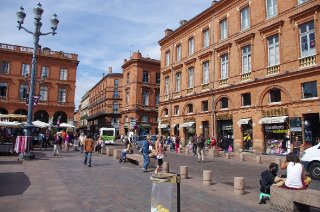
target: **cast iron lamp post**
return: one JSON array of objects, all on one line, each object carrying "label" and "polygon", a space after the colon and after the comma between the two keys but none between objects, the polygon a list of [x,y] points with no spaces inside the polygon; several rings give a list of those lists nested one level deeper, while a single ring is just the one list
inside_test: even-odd
[{"label": "cast iron lamp post", "polygon": [[33,35],[34,43],[32,62],[32,66],[30,82],[29,94],[28,103],[28,107],[27,122],[26,126],[27,132],[27,136],[31,136],[32,121],[33,117],[34,97],[34,93],[36,80],[36,67],[37,65],[36,56],[39,44],[39,40],[40,36],[52,34],[54,36],[56,33],[57,28],[59,21],[56,14],[55,13],[51,19],[51,25],[52,32],[44,33],[40,32],[42,26],[41,17],[44,10],[41,8],[41,4],[39,3],[38,3],[36,8],[32,9],[35,15],[34,20],[35,18],[34,26],[35,24],[35,28],[34,32],[30,31],[21,25],[24,23],[24,18],[26,17],[26,13],[23,11],[24,9],[21,5],[20,9],[21,10],[17,12],[18,24],[18,30],[22,29],[26,31],[28,33]]}]

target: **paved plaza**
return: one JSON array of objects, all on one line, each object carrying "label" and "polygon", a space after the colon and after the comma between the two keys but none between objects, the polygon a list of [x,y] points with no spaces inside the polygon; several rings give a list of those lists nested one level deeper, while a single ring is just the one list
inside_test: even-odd
[{"label": "paved plaza", "polygon": [[[51,151],[36,151],[37,159],[29,161],[18,162],[16,156],[0,156],[0,211],[10,212],[15,211],[92,211],[150,211],[151,193],[152,183],[150,179],[151,172],[145,173],[136,165],[128,163],[120,163],[112,157],[97,154],[93,155],[92,167],[88,167],[83,164],[83,154],[76,152],[63,153],[58,157],[53,157]],[[179,172],[179,165],[185,165],[189,167],[189,179],[182,180],[181,187],[181,211],[270,211],[269,204],[263,205],[258,205],[259,179],[260,172],[266,169],[269,163],[257,164],[252,160],[241,162],[234,157],[228,160],[223,158],[206,159],[205,163],[197,163],[196,158],[191,155],[178,154],[169,152],[164,160],[169,162],[171,172]],[[233,191],[233,176],[245,176],[245,195],[236,195]],[[213,176],[213,184],[209,186],[202,185],[202,170],[212,170]],[[176,211],[176,187],[174,186],[172,197],[172,211]],[[314,181],[311,188],[320,190],[318,181]]]}]

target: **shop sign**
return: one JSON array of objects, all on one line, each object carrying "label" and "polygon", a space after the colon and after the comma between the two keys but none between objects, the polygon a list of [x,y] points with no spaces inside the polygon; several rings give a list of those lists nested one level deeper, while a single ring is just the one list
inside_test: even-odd
[{"label": "shop sign", "polygon": [[265,128],[266,131],[271,132],[275,134],[283,134],[288,132],[289,130],[284,128],[286,127],[283,125],[266,125]]},{"label": "shop sign", "polygon": [[229,113],[225,113],[227,114],[216,115],[216,119],[219,120],[232,120],[233,116],[233,115]]},{"label": "shop sign", "polygon": [[195,118],[186,118],[182,121],[185,122],[195,122]]},{"label": "shop sign", "polygon": [[281,108],[272,109],[268,110],[262,110],[262,117],[268,117],[283,116],[288,116],[289,112],[288,114],[288,108],[281,107]]},{"label": "shop sign", "polygon": [[301,117],[292,117],[294,118],[290,118],[290,127],[291,131],[298,132],[302,132],[302,128]]}]

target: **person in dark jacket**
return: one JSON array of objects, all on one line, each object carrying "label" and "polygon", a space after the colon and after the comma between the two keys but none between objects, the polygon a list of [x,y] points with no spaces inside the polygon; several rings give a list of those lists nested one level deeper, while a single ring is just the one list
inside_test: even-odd
[{"label": "person in dark jacket", "polygon": [[264,171],[261,173],[260,184],[260,200],[259,204],[265,204],[267,199],[271,198],[270,197],[270,188],[275,181],[275,178],[279,169],[278,164],[274,163],[272,163],[269,165],[269,169]]},{"label": "person in dark jacket", "polygon": [[147,172],[147,169],[150,162],[149,153],[149,145],[151,142],[151,138],[148,136],[146,140],[143,141],[142,146],[142,152],[144,160],[143,171],[146,172]]}]

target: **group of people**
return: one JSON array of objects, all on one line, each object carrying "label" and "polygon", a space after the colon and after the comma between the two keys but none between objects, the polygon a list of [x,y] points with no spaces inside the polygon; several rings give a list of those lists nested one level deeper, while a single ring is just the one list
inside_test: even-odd
[{"label": "group of people", "polygon": [[61,132],[56,132],[53,137],[52,139],[53,149],[53,154],[54,156],[58,156],[60,151],[62,150],[62,146],[64,143],[65,152],[71,151],[70,150],[71,143],[72,144],[74,144],[74,141],[78,139],[77,133],[75,132],[67,132],[63,130],[59,131]]}]

